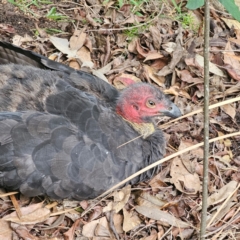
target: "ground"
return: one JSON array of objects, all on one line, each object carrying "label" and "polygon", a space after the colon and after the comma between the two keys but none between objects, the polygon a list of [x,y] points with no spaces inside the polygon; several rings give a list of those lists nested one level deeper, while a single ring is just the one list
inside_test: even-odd
[{"label": "ground", "polygon": [[[170,1],[102,1],[98,0],[80,1],[56,1],[52,2],[31,0],[15,1],[15,5],[5,1],[0,1],[0,39],[37,52],[54,60],[62,62],[78,69],[86,70],[106,80],[118,88],[124,87],[121,78],[129,78],[133,81],[141,81],[148,82],[162,89],[180,107],[184,117],[167,125],[165,118],[161,120],[159,127],[163,128],[167,142],[167,157],[176,152],[180,154],[162,164],[161,171],[149,182],[123,188],[114,192],[110,197],[97,200],[77,202],[71,201],[55,202],[47,199],[43,203],[41,198],[30,199],[20,195],[11,196],[11,200],[2,194],[0,203],[1,207],[0,233],[1,239],[45,239],[142,239],[146,240],[163,239],[198,239],[200,225],[203,175],[203,148],[193,146],[203,141],[203,116],[202,109],[204,97],[203,88],[203,8],[191,12],[182,5],[178,10]],[[239,239],[239,221],[240,143],[239,131],[240,123],[239,85],[240,77],[240,59],[239,55],[240,43],[239,23],[231,18],[227,13],[215,6],[211,10],[210,53],[210,105],[218,103],[218,106],[210,110],[210,138],[223,137],[210,143],[208,198],[207,239]],[[70,55],[70,49],[76,49],[78,60]],[[18,220],[19,212],[26,217]],[[194,148],[181,154],[181,152],[189,147]],[[70,42],[61,42],[65,38]]]}]

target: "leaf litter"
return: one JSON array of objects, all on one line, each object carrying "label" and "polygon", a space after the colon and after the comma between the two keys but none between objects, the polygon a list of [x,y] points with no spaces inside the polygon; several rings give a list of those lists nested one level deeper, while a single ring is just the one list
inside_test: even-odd
[{"label": "leaf litter", "polygon": [[[184,26],[177,20],[178,14],[171,1],[137,1],[111,1],[90,0],[86,1],[61,1],[50,6],[39,3],[38,7],[29,0],[29,8],[24,10],[4,1],[0,3],[0,26],[1,39],[15,44],[26,49],[34,51],[75,68],[89,72],[101,78],[120,89],[124,88],[126,83],[142,81],[151,83],[170,95],[171,99],[179,106],[184,114],[191,113],[203,107],[203,36],[202,25],[203,12],[198,8],[193,14],[182,6],[182,11],[192,15],[192,25]],[[140,239],[144,240],[165,239],[197,239],[200,226],[203,172],[203,151],[201,147],[176,157],[161,165],[161,171],[149,181],[133,186],[126,186],[101,199],[78,202],[65,200],[57,203],[47,199],[42,203],[42,198],[29,198],[18,196],[13,209],[13,204],[6,193],[0,193],[1,212],[0,227],[0,239],[39,239]],[[218,141],[210,144],[208,199],[208,219],[207,238],[212,239],[238,239],[240,235],[239,229],[240,219],[239,197],[240,167],[240,135]],[[210,104],[215,104],[240,96],[240,38],[239,23],[223,12],[212,10],[210,41]],[[167,155],[202,142],[203,138],[203,115],[201,111],[164,127],[164,131],[167,141]],[[239,131],[240,121],[240,102],[236,101],[210,110],[210,138],[221,136]],[[51,7],[56,7],[56,12],[68,17],[59,22],[47,19]],[[166,119],[160,119],[160,126],[166,123]],[[33,24],[32,18],[37,20],[37,24]]]}]

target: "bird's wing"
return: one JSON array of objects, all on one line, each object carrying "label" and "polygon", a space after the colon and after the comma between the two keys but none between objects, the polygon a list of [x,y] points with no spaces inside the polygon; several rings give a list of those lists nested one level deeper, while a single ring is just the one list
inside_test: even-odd
[{"label": "bird's wing", "polygon": [[[9,64],[11,63],[24,65],[24,70],[25,68],[27,72],[27,66],[33,66],[37,68],[43,69],[54,70],[52,74],[63,79],[74,87],[83,90],[95,93],[106,101],[115,101],[118,97],[118,92],[113,86],[101,79],[89,73],[80,70],[76,70],[65,65],[51,60],[41,55],[31,51],[23,49],[12,44],[6,42],[0,41],[0,65],[5,64]],[[36,69],[33,71],[37,71]]]}]

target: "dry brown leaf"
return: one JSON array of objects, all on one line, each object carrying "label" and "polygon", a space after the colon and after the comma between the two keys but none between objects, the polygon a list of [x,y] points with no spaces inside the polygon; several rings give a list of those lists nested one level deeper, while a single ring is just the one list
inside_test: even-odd
[{"label": "dry brown leaf", "polygon": [[157,52],[149,52],[143,62],[145,62],[149,60],[153,60],[165,57],[163,55]]},{"label": "dry brown leaf", "polygon": [[165,81],[165,77],[159,76],[156,74],[157,72],[155,69],[149,66],[144,64],[143,67],[146,75],[157,84],[160,86],[164,86],[165,87],[164,83]]},{"label": "dry brown leaf", "polygon": [[126,233],[127,232],[131,230],[140,225],[141,221],[137,215],[133,215],[133,213],[129,213],[124,207],[123,209],[124,218],[123,225],[123,229]]},{"label": "dry brown leaf", "polygon": [[141,79],[136,77],[135,75],[122,73],[118,75],[114,78],[113,83],[117,89],[122,89],[129,85],[137,82],[141,82]]},{"label": "dry brown leaf", "polygon": [[91,16],[92,15],[88,14],[86,15],[86,19],[93,27],[97,27],[101,25],[95,21]]},{"label": "dry brown leaf", "polygon": [[[32,204],[26,207],[21,207],[20,210],[21,208],[21,213],[24,215],[30,214],[31,213],[37,210],[37,209],[41,209],[43,206],[43,202],[39,202],[41,203]],[[9,214],[4,216],[3,219],[7,218],[8,217],[16,217],[17,215],[15,210],[14,212],[13,212]]]},{"label": "dry brown leaf", "polygon": [[227,66],[226,69],[228,72],[234,79],[239,80],[240,80],[240,62],[231,56],[235,56],[235,54],[231,46],[230,42],[229,41],[226,45],[225,49],[227,52],[227,54],[224,53],[224,62],[226,65]]},{"label": "dry brown leaf", "polygon": [[162,47],[166,52],[171,53],[175,50],[177,44],[174,42],[167,42],[169,43],[162,44]]},{"label": "dry brown leaf", "polygon": [[149,30],[151,34],[154,48],[157,50],[160,50],[161,45],[162,41],[162,39],[160,31],[156,26],[150,25]]},{"label": "dry brown leaf", "polygon": [[69,230],[64,233],[63,235],[65,236],[65,240],[74,240],[75,238],[74,236],[76,228],[78,228],[80,224],[82,221],[82,219],[80,218],[76,220]]},{"label": "dry brown leaf", "polygon": [[95,220],[97,218],[102,214],[102,210],[103,211],[101,206],[96,206],[92,209],[94,210],[90,213],[88,220],[89,221]]},{"label": "dry brown leaf", "polygon": [[161,69],[157,74],[159,76],[165,76],[173,72],[177,64],[179,63],[183,56],[185,51],[183,48],[181,43],[179,39],[174,47],[174,49],[172,53],[172,58],[169,64]]},{"label": "dry brown leaf", "polygon": [[122,234],[123,232],[123,226],[122,228],[123,224],[123,215],[119,214],[114,214],[113,218],[113,222],[116,230],[118,234]]},{"label": "dry brown leaf", "polygon": [[10,224],[8,222],[1,219],[0,220],[0,239],[3,240],[8,240],[12,239],[12,229],[10,228]]},{"label": "dry brown leaf", "polygon": [[163,58],[155,60],[150,64],[151,67],[158,71],[160,70],[168,64],[169,60],[167,57],[163,57]]},{"label": "dry brown leaf", "polygon": [[201,78],[193,78],[189,71],[188,70],[184,70],[180,71],[176,69],[177,74],[182,81],[190,83],[203,83],[203,79]]},{"label": "dry brown leaf", "polygon": [[194,194],[200,191],[201,191],[201,186],[199,176],[195,173],[190,173],[186,168],[182,162],[180,158],[176,157],[177,158],[174,158],[172,162],[170,176],[171,174],[171,183],[173,183],[178,190],[187,194]]},{"label": "dry brown leaf", "polygon": [[96,70],[94,69],[91,70],[92,74],[100,78],[108,83],[109,83],[108,80],[104,74],[108,73],[111,69],[112,65],[111,61],[110,63],[109,63],[103,67],[101,68]]},{"label": "dry brown leaf", "polygon": [[189,224],[186,223],[176,218],[172,215],[164,211],[162,211],[157,208],[155,208],[151,207],[151,208],[144,206],[136,206],[135,209],[136,211],[145,216],[152,219],[161,221],[165,223],[169,224],[176,227],[185,228],[189,227]]},{"label": "dry brown leaf", "polygon": [[31,234],[27,227],[22,225],[14,224],[12,222],[11,226],[13,227],[13,225],[15,225],[14,228],[14,229],[21,239],[29,239],[34,240],[38,240],[41,238],[38,238],[38,237]]},{"label": "dry brown leaf", "polygon": [[[228,38],[228,41],[235,43],[239,45],[240,45],[240,39],[230,38]],[[226,54],[227,54],[227,53],[226,52]]]},{"label": "dry brown leaf", "polygon": [[208,206],[216,204],[221,202],[225,200],[236,188],[238,184],[236,181],[231,181],[228,183],[220,189],[215,192],[215,193],[208,197],[207,202]]},{"label": "dry brown leaf", "polygon": [[69,47],[69,43],[67,39],[60,38],[51,36],[50,38],[49,38],[53,45],[60,51],[65,54],[67,54],[67,57],[70,58],[75,58],[77,53],[77,50],[71,50]]},{"label": "dry brown leaf", "polygon": [[184,97],[188,99],[191,99],[191,97],[184,89],[180,89],[179,86],[175,85],[172,85],[169,89],[165,89],[164,92],[166,94],[170,94],[176,96],[180,96]]},{"label": "dry brown leaf", "polygon": [[108,224],[104,226],[101,224],[99,224],[96,226],[95,233],[97,236],[105,237],[109,237],[111,235],[110,232],[109,227],[108,229]]},{"label": "dry brown leaf", "polygon": [[140,206],[145,205],[143,206],[154,207],[163,207],[167,202],[162,200],[157,197],[146,192],[142,192],[140,196],[136,199],[137,204]]},{"label": "dry brown leaf", "polygon": [[85,31],[85,28],[84,28],[80,30],[75,30],[75,31],[71,38],[70,37],[69,45],[71,50],[76,50],[76,51],[80,49],[84,44],[85,43],[87,34],[83,31]]},{"label": "dry brown leaf", "polygon": [[119,191],[114,191],[113,195],[114,199],[113,209],[114,209],[117,214],[125,205],[127,203],[131,193],[131,187],[132,186],[128,185],[126,186]]},{"label": "dry brown leaf", "polygon": [[216,211],[213,211],[209,217],[209,220],[208,218],[207,223],[211,222],[213,217],[214,218],[215,218],[215,221],[213,223],[214,225],[220,221],[221,222],[222,222],[222,218],[228,213],[231,208],[231,207],[235,205],[235,202],[232,202],[232,201],[230,198],[227,204],[225,204],[225,205],[218,213],[217,217],[216,219],[214,215],[215,215],[215,214],[222,205],[221,204],[217,206],[217,207]]},{"label": "dry brown leaf", "polygon": [[30,42],[34,41],[33,38],[26,34],[25,33],[24,37],[23,37],[19,35],[14,35],[13,39],[12,40],[13,42],[12,43],[17,46],[21,46],[22,44],[22,43],[26,42]]},{"label": "dry brown leaf", "polygon": [[[104,228],[102,229],[107,229],[109,233],[108,222],[106,218],[107,217],[103,217],[97,220],[92,221],[84,225],[83,228],[82,232],[83,236],[88,237],[92,237],[96,236],[95,231],[99,224],[100,225]],[[97,229],[100,231],[102,231],[99,228]]]},{"label": "dry brown leaf", "polygon": [[75,60],[71,60],[69,63],[69,67],[73,68],[77,70],[80,70],[80,66],[78,62]]},{"label": "dry brown leaf", "polygon": [[81,67],[87,67],[91,69],[93,68],[94,64],[91,59],[91,57],[89,49],[84,46],[82,48],[77,51],[76,56],[77,59],[80,60],[81,64]]},{"label": "dry brown leaf", "polygon": [[[210,62],[209,63],[209,70],[210,72],[219,76],[223,77],[225,76],[222,70],[220,69],[214,64]],[[204,58],[200,55],[196,54],[195,59],[195,60],[198,66],[199,65],[203,70],[204,66]]]},{"label": "dry brown leaf", "polygon": [[225,18],[221,18],[228,26],[231,30],[232,27],[234,27],[234,29],[240,29],[240,25],[239,21],[232,19]]},{"label": "dry brown leaf", "polygon": [[4,217],[4,220],[14,222],[22,225],[29,224],[34,224],[45,221],[50,215],[50,210],[46,208],[40,208],[28,214],[24,215],[20,218],[12,216],[6,217]]},{"label": "dry brown leaf", "polygon": [[[194,145],[198,143],[195,141],[189,140],[191,139],[186,140],[182,139],[181,141],[178,149],[179,151],[185,149]],[[202,159],[203,157],[203,149],[201,148],[196,148],[198,149],[194,149],[194,151],[190,152],[191,158],[197,158]],[[183,157],[184,159],[184,156]]]},{"label": "dry brown leaf", "polygon": [[107,212],[112,210],[113,208],[113,202],[111,201],[107,204],[108,205],[103,208],[103,212]]},{"label": "dry brown leaf", "polygon": [[133,40],[128,44],[128,51],[132,53],[137,54],[137,48],[138,38],[134,37],[136,38],[131,39]]},{"label": "dry brown leaf", "polygon": [[143,58],[147,57],[148,53],[148,50],[143,47],[142,46],[140,43],[139,39],[136,43],[136,49],[139,55],[143,56],[141,57]]},{"label": "dry brown leaf", "polygon": [[221,157],[218,159],[226,165],[226,166],[231,167],[231,164],[230,163],[232,159],[231,160],[230,155],[225,155]]},{"label": "dry brown leaf", "polygon": [[235,108],[234,107],[233,108],[231,104],[228,104],[221,106],[221,109],[233,119],[235,118],[236,112]]},{"label": "dry brown leaf", "polygon": [[216,120],[214,119],[210,119],[210,123],[218,124],[222,129],[226,131],[231,133],[232,132],[237,131],[233,128],[231,128],[224,125],[226,124],[220,123]]},{"label": "dry brown leaf", "polygon": [[232,78],[238,81],[240,81],[240,78],[239,69],[232,69],[234,68],[230,65],[229,64],[225,65],[225,68],[230,76]]}]

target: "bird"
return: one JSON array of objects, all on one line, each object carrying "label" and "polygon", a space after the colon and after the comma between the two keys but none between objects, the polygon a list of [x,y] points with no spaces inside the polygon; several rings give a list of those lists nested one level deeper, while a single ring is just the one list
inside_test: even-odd
[{"label": "bird", "polygon": [[[106,82],[90,74],[72,69],[64,65],[50,60],[36,53],[25,50],[6,42],[0,42],[0,161],[0,186],[8,190],[16,190],[29,197],[45,195],[53,199],[71,199],[78,200],[91,199],[96,197],[134,173],[162,158],[165,153],[165,141],[163,133],[156,125],[156,119],[162,116],[168,116],[174,118],[181,116],[181,111],[159,88],[147,83],[132,83],[120,92]],[[127,184],[135,184],[149,179],[159,170],[159,166],[131,179]]]}]

